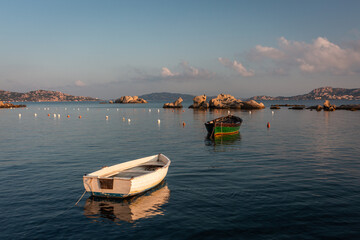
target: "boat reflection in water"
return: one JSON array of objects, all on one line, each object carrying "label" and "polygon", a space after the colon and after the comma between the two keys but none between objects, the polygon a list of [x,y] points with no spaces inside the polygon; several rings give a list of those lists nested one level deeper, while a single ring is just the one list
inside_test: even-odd
[{"label": "boat reflection in water", "polygon": [[143,194],[128,198],[122,199],[103,198],[95,197],[89,197],[86,201],[84,208],[84,215],[89,218],[93,219],[97,222],[105,221],[109,220],[117,223],[123,221],[132,223],[140,219],[153,217],[157,215],[163,215],[164,213],[162,206],[168,202],[170,195],[170,191],[165,181],[153,189]]},{"label": "boat reflection in water", "polygon": [[238,134],[229,135],[217,136],[219,137],[212,138],[210,134],[207,135],[206,140],[206,145],[231,145],[235,143],[240,141],[241,140],[241,136],[240,133],[236,133]]},{"label": "boat reflection in water", "polygon": [[241,136],[239,132],[238,134],[228,135],[221,136],[213,138],[212,139],[209,135],[205,140],[205,145],[211,147],[212,147],[213,151],[220,152],[234,151],[239,149],[241,141]]}]

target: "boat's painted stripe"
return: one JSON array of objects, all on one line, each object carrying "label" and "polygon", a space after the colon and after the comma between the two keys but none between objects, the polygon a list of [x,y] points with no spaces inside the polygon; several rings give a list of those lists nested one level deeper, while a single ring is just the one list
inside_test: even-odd
[{"label": "boat's painted stripe", "polygon": [[112,193],[107,193],[95,192],[91,192],[89,193],[93,196],[102,197],[114,197],[123,198],[131,195],[122,194]]},{"label": "boat's painted stripe", "polygon": [[228,135],[235,134],[239,133],[239,131],[235,131],[233,132],[219,132],[214,134],[215,137],[224,135]]}]

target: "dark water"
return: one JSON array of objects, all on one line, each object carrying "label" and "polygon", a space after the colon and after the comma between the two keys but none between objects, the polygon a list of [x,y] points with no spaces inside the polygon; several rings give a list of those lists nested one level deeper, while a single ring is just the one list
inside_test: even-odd
[{"label": "dark water", "polygon": [[[28,103],[28,109],[0,109],[0,116],[0,152],[0,239],[223,239],[360,239],[360,111],[319,112],[306,110],[302,111],[283,109],[272,112],[269,108],[253,112],[231,111],[236,115],[242,117],[244,121],[239,135],[212,141],[206,139],[205,121],[227,114],[227,111],[163,110],[162,104],[132,105],[103,105],[96,103]],[[82,175],[96,170],[105,165],[110,165],[162,152],[172,160],[166,180],[160,186],[144,195],[124,200],[112,200],[92,199],[86,194],[77,206],[73,206],[83,193]],[[60,114],[60,118],[53,118],[53,113]],[[267,121],[271,123],[271,129],[266,128]]]}]

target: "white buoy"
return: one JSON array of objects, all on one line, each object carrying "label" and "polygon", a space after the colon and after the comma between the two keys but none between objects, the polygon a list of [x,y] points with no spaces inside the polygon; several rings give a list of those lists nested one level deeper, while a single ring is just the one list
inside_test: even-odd
[{"label": "white buoy", "polygon": [[34,116],[37,117],[37,113],[35,113]]},{"label": "white buoy", "polygon": [[79,111],[81,109],[78,108],[77,110]]},{"label": "white buoy", "polygon": [[272,111],[272,115],[274,115],[274,111]]},{"label": "white buoy", "polygon": [[149,112],[151,112],[151,109],[149,109]]},{"label": "white buoy", "polygon": [[160,109],[157,109],[158,113],[160,112]]},{"label": "white buoy", "polygon": [[228,111],[228,114],[230,114],[230,111]]},{"label": "white buoy", "polygon": [[89,111],[89,108],[87,108],[87,111]]},{"label": "white buoy", "polygon": [[56,118],[56,114],[52,115],[55,117],[53,118]]},{"label": "white buoy", "polygon": [[119,111],[119,109],[116,110]]},{"label": "white buoy", "polygon": [[160,124],[160,119],[157,120],[158,124]]},{"label": "white buoy", "polygon": [[21,118],[21,114],[19,114],[19,120]]},{"label": "white buoy", "polygon": [[67,109],[68,108],[65,108],[65,112]]},{"label": "white buoy", "polygon": [[60,118],[60,114],[58,114],[57,117]]},{"label": "white buoy", "polygon": [[129,117],[128,122],[131,122],[131,119]]},{"label": "white buoy", "polygon": [[106,116],[106,120],[110,119],[108,118],[110,117]]},{"label": "white buoy", "polygon": [[253,112],[249,111],[249,115],[250,114]]},{"label": "white buoy", "polygon": [[45,107],[44,110],[47,110]]}]

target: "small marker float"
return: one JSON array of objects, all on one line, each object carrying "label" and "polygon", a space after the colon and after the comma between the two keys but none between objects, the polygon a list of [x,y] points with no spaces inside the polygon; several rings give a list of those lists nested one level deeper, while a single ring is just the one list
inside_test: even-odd
[{"label": "small marker float", "polygon": [[48,117],[50,117],[50,114],[47,114]]},{"label": "small marker float", "polygon": [[107,116],[104,118],[107,120],[110,118]]},{"label": "small marker float", "polygon": [[186,125],[185,121],[184,123],[183,121],[182,126],[185,127]]},{"label": "small marker float", "polygon": [[83,117],[80,115],[77,117],[80,119]]},{"label": "small marker float", "polygon": [[270,128],[270,124],[271,123],[267,122],[267,128]]}]

